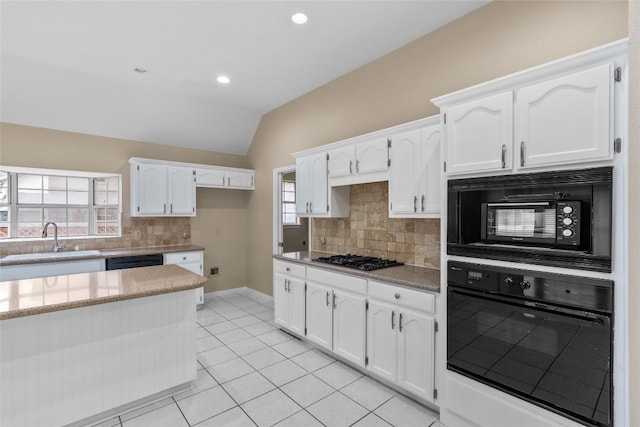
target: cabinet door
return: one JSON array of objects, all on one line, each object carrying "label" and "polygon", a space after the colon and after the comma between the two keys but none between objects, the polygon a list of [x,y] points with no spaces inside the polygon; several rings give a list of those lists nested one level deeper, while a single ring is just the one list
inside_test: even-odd
[{"label": "cabinet door", "polygon": [[203,168],[197,168],[196,171],[196,185],[206,187],[223,187],[225,184],[225,175],[224,170]]},{"label": "cabinet door", "polygon": [[165,215],[167,212],[167,167],[162,165],[157,165],[141,163],[136,166],[137,180],[137,190],[138,200],[137,213],[141,215]]},{"label": "cabinet door", "polygon": [[398,321],[398,384],[404,388],[429,401],[433,401],[435,358],[434,339],[434,318],[413,310],[401,309]]},{"label": "cabinet door", "polygon": [[310,209],[312,214],[321,215],[328,215],[328,187],[327,164],[326,154],[322,153],[312,157],[312,195]]},{"label": "cabinet door", "polygon": [[299,215],[309,215],[308,205],[313,196],[312,167],[312,161],[313,155],[296,159],[296,213]]},{"label": "cabinet door", "polygon": [[416,180],[420,173],[419,169],[420,161],[420,130],[413,130],[395,135],[391,139],[391,161],[389,185],[389,191],[390,211],[393,213],[413,213],[417,211],[418,207],[418,203],[416,189]]},{"label": "cabinet door", "polygon": [[329,156],[328,165],[328,174],[330,178],[346,176],[356,173],[355,164],[355,146],[348,146],[331,150],[328,152]]},{"label": "cabinet door", "polygon": [[195,216],[195,187],[194,170],[190,168],[178,167],[171,166],[166,169],[168,169],[169,201],[168,214],[176,216]]},{"label": "cabinet door", "polygon": [[397,360],[397,338],[396,334],[397,328],[398,314],[394,310],[394,306],[370,299],[367,314],[367,354],[368,360],[367,369],[387,380],[396,382]]},{"label": "cabinet door", "polygon": [[441,165],[441,126],[438,124],[421,129],[420,134],[421,139],[420,148],[420,166],[418,169],[418,212],[425,214],[436,214],[440,212]]},{"label": "cabinet door", "polygon": [[240,171],[226,171],[227,181],[227,186],[231,188],[244,189],[254,189],[254,175],[252,172]]},{"label": "cabinet door", "polygon": [[289,295],[287,291],[288,279],[285,275],[275,274],[273,287],[275,323],[286,328],[288,326],[289,312]]},{"label": "cabinet door", "polygon": [[328,287],[316,284],[311,282],[307,282],[306,301],[306,325],[307,329],[306,334],[307,339],[329,350],[332,350],[332,331],[333,327],[332,304],[333,291]]},{"label": "cabinet door", "polygon": [[516,168],[524,169],[537,166],[554,165],[608,159],[612,158],[611,93],[612,78],[610,64],[605,64],[577,73],[521,89],[516,94]]},{"label": "cabinet door", "polygon": [[449,108],[446,114],[447,152],[447,171],[450,175],[477,172],[484,172],[510,170],[512,166],[513,116],[513,92],[505,92],[490,97]]},{"label": "cabinet door", "polygon": [[293,278],[289,276],[288,293],[288,301],[289,305],[288,310],[289,315],[288,322],[288,329],[293,332],[301,336],[304,336],[305,322],[305,284],[303,280]]},{"label": "cabinet door", "polygon": [[362,296],[334,289],[333,304],[333,351],[338,355],[362,367],[365,367],[365,333],[366,311],[366,298]]},{"label": "cabinet door", "polygon": [[388,142],[386,137],[383,138],[377,138],[370,141],[363,142],[356,144],[355,151],[356,162],[355,167],[355,173],[363,173],[382,172],[388,170]]}]

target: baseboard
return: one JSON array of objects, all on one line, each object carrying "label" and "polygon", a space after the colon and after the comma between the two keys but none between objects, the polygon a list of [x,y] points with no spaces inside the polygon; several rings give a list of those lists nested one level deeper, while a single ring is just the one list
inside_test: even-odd
[{"label": "baseboard", "polygon": [[234,288],[210,292],[206,292],[204,295],[204,301],[210,300],[216,297],[220,297],[236,295],[251,295],[267,300],[272,301],[273,297],[246,286]]}]

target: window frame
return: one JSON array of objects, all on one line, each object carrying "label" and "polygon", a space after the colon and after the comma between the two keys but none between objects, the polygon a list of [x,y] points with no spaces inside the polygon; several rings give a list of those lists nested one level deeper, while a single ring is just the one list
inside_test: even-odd
[{"label": "window frame", "polygon": [[[9,215],[8,237],[0,237],[0,242],[11,242],[45,240],[40,236],[18,236],[18,227],[19,223],[18,212],[19,208],[34,208],[43,210],[48,208],[59,209],[88,208],[87,226],[89,234],[83,235],[61,235],[60,238],[67,239],[122,238],[122,174],[81,171],[0,166],[0,172],[8,173],[9,197],[8,203],[0,204],[3,208],[8,207]],[[56,204],[38,203],[26,203],[19,204],[18,193],[18,178],[20,174],[26,175],[51,176],[70,178],[83,178],[88,180],[88,197],[87,204],[69,204],[68,196],[65,204]],[[96,192],[96,180],[103,178],[117,178],[118,182],[117,187],[117,204],[96,204],[95,196]],[[116,221],[99,221],[103,224],[117,223],[117,233],[109,235],[105,234],[98,234],[96,215],[97,211],[106,208],[116,208]],[[69,217],[67,216],[65,227],[69,224]],[[41,220],[44,227],[45,220],[44,216]],[[67,193],[70,191],[67,184]]]},{"label": "window frame", "polygon": [[[280,187],[281,197],[282,225],[284,227],[297,227],[301,226],[300,218],[296,211],[296,181],[292,180],[288,180],[282,179],[281,188]],[[286,193],[293,193],[293,201],[285,201],[284,193],[285,193],[285,184],[290,183],[294,185],[293,192],[287,191]],[[296,221],[295,223],[285,221],[286,215],[292,213],[295,215]],[[293,212],[285,212],[285,205],[293,205]]]}]

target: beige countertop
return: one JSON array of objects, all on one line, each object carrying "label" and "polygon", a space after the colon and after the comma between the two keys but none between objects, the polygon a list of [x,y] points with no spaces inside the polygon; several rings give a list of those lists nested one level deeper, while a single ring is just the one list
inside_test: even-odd
[{"label": "beige countertop", "polygon": [[129,269],[57,276],[0,282],[0,320],[8,319],[125,300],[193,289],[201,287],[207,279],[176,265],[164,265]]},{"label": "beige countertop", "polygon": [[49,258],[45,252],[41,258],[24,260],[4,260],[4,258],[0,258],[0,266],[20,265],[51,262],[60,262],[91,259],[96,259],[143,255],[159,254],[177,252],[201,251],[205,248],[195,245],[176,245],[172,246],[162,246],[138,248],[125,248],[119,249],[99,250],[99,254],[82,256],[64,257],[57,257],[52,254]]},{"label": "beige countertop", "polygon": [[273,255],[273,258],[293,262],[304,264],[308,266],[330,270],[362,277],[424,290],[434,292],[440,292],[440,269],[408,265],[397,266],[371,271],[365,271],[312,261],[314,258],[330,256],[334,254],[312,251],[306,251],[304,252],[295,252]]}]

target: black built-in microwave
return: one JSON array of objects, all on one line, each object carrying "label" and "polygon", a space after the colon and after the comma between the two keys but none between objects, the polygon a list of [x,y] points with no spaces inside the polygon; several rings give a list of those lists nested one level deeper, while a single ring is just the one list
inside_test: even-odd
[{"label": "black built-in microwave", "polygon": [[488,177],[453,179],[448,181],[448,211],[447,246],[448,254],[552,266],[611,272],[612,167],[548,172]]}]

